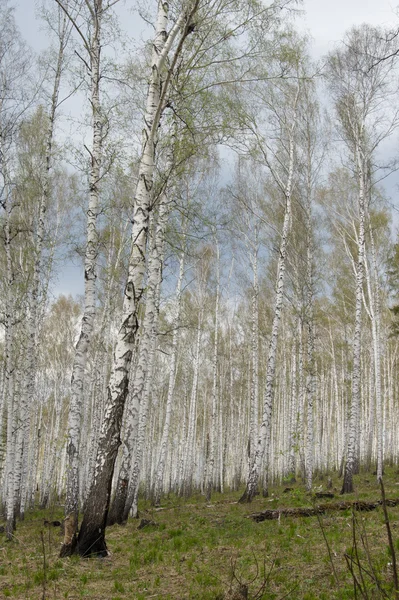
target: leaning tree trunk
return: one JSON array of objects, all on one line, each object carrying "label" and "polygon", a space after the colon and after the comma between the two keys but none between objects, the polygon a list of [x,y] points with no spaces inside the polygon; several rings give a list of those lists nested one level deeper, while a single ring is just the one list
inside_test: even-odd
[{"label": "leaning tree trunk", "polygon": [[[104,556],[108,553],[105,541],[105,531],[109,507],[114,467],[120,443],[120,434],[123,412],[128,389],[129,372],[138,325],[138,310],[144,291],[143,285],[146,262],[146,253],[149,213],[151,207],[156,141],[158,128],[168,93],[169,85],[185,40],[190,31],[190,23],[198,5],[197,0],[180,13],[169,34],[167,34],[168,12],[168,3],[159,2],[156,30],[153,46],[151,76],[144,119],[143,140],[143,149],[139,167],[139,176],[134,205],[132,236],[132,245],[128,271],[128,277],[124,293],[122,323],[116,337],[113,365],[109,382],[103,420],[100,432],[93,483],[87,498],[84,515],[78,538],[78,552],[82,555],[96,554]],[[164,77],[166,65],[172,46],[180,33],[180,39]]]},{"label": "leaning tree trunk", "polygon": [[[139,356],[135,372],[130,401],[131,409],[131,414],[125,434],[123,458],[118,478],[115,497],[107,521],[108,525],[126,522],[131,505],[129,507],[128,497],[133,501],[138,483],[147,421],[148,404],[151,393],[151,372],[154,359],[154,344],[157,336],[158,324],[159,295],[162,276],[162,266],[164,250],[164,237],[169,214],[170,205],[163,193],[159,210],[158,221],[154,226],[152,246],[148,269],[146,304],[146,309],[139,346]],[[131,477],[131,468],[133,456],[133,437],[137,437],[133,471]]]},{"label": "leaning tree trunk", "polygon": [[267,364],[266,383],[263,414],[260,432],[257,442],[256,448],[247,483],[246,489],[239,502],[251,502],[257,491],[259,476],[267,438],[270,433],[271,416],[274,391],[274,385],[278,337],[283,301],[285,273],[285,264],[287,244],[291,217],[291,196],[287,193],[286,200],[286,204],[283,228],[279,252],[279,258],[277,272],[277,280],[276,295],[271,339],[269,347],[269,355]]}]

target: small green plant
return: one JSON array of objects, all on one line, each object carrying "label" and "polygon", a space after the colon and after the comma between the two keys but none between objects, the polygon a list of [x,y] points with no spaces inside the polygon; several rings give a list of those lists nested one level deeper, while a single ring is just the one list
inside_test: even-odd
[{"label": "small green plant", "polygon": [[124,593],[125,591],[124,587],[122,583],[116,580],[114,582],[114,588],[116,592]]}]

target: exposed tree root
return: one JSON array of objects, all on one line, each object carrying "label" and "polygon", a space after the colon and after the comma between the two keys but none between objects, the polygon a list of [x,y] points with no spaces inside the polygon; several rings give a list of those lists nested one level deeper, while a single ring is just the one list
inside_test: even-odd
[{"label": "exposed tree root", "polygon": [[[250,518],[257,522],[278,519],[281,517],[307,517],[314,516],[334,511],[342,511],[350,509],[358,511],[371,511],[382,505],[382,501],[380,500],[375,502],[355,501],[344,501],[317,505],[313,507],[287,508],[268,510],[262,512],[250,514],[247,518]],[[399,505],[399,498],[395,499],[386,499],[386,506],[391,506],[391,507]]]}]

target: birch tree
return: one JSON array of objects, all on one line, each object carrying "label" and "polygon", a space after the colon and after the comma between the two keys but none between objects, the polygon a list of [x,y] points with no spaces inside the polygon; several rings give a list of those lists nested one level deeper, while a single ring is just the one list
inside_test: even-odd
[{"label": "birch tree", "polygon": [[360,28],[351,30],[347,36],[345,50],[339,50],[329,58],[329,77],[343,139],[353,160],[353,169],[357,184],[358,231],[357,238],[355,324],[353,346],[352,392],[347,447],[347,455],[342,493],[349,493],[353,491],[353,475],[358,469],[359,419],[361,386],[361,332],[365,262],[365,227],[367,211],[367,169],[372,157],[383,139],[390,135],[397,123],[397,114],[389,110],[382,119],[380,111],[383,104],[393,92],[390,76],[391,64],[386,60],[373,67],[373,57],[388,54],[385,50],[389,44],[378,30],[365,25]]},{"label": "birch tree", "polygon": [[79,338],[76,345],[76,352],[71,381],[71,397],[68,426],[68,445],[67,491],[65,506],[65,514],[73,525],[68,531],[60,555],[68,555],[74,551],[78,521],[80,439],[82,406],[84,395],[84,387],[85,371],[89,346],[91,341],[96,310],[96,289],[98,246],[98,231],[97,220],[99,209],[100,182],[102,177],[103,147],[106,125],[100,97],[102,30],[105,16],[115,2],[105,3],[101,0],[91,0],[85,3],[78,0],[70,2],[63,0],[54,0],[72,24],[82,44],[86,58],[80,57],[86,67],[90,83],[90,100],[92,124],[92,142],[90,152],[89,198],[87,211],[86,242],[84,269],[84,291],[85,302]]},{"label": "birch tree", "polygon": [[15,460],[17,429],[17,414],[16,394],[14,388],[16,374],[13,373],[17,359],[15,342],[16,322],[19,318],[18,309],[19,297],[17,284],[23,274],[19,270],[19,256],[15,252],[14,247],[21,234],[21,230],[16,213],[18,208],[13,191],[13,187],[16,164],[15,159],[15,147],[17,132],[22,120],[32,101],[32,89],[29,83],[27,50],[21,39],[15,23],[12,11],[5,2],[0,13],[0,175],[0,194],[1,206],[4,212],[1,216],[2,236],[5,259],[5,294],[2,320],[5,330],[5,359],[2,406],[7,409],[6,501],[6,532],[8,539],[12,538],[15,522],[15,484],[17,477],[15,470]]},{"label": "birch tree", "polygon": [[[149,211],[152,199],[151,191],[153,183],[156,141],[158,128],[162,113],[165,108],[170,80],[186,39],[192,30],[193,18],[198,7],[198,2],[191,3],[181,11],[168,33],[169,6],[160,2],[158,6],[157,22],[152,54],[151,77],[148,91],[143,133],[142,154],[139,169],[139,178],[135,196],[132,235],[132,245],[129,266],[129,272],[124,294],[122,325],[117,335],[113,366],[108,387],[105,411],[100,433],[93,484],[88,496],[84,515],[78,539],[78,549],[80,554],[84,555],[88,553],[107,554],[104,534],[109,506],[113,470],[120,441],[119,437],[123,410],[127,392],[128,377],[135,336],[138,326],[138,309],[143,290]],[[170,66],[167,70],[167,60]]]},{"label": "birch tree", "polygon": [[184,273],[185,249],[185,236],[183,233],[183,243],[179,261],[179,272],[177,282],[175,295],[173,320],[172,324],[173,330],[173,334],[169,375],[167,398],[165,410],[165,415],[161,440],[155,478],[153,500],[154,505],[159,505],[162,493],[166,459],[172,412],[172,406],[175,389],[177,362],[177,357],[181,314],[182,294],[182,288]]},{"label": "birch tree", "polygon": [[297,116],[297,107],[300,89],[299,85],[283,87],[280,102],[284,98],[282,105],[285,110],[282,114],[276,113],[276,121],[280,139],[284,139],[284,146],[286,153],[283,159],[279,156],[279,162],[283,167],[282,177],[270,158],[270,146],[266,140],[262,138],[256,128],[251,127],[257,142],[257,148],[275,181],[284,200],[284,214],[279,243],[274,308],[274,312],[267,365],[265,390],[264,394],[262,420],[245,491],[239,502],[251,502],[257,491],[260,471],[265,452],[267,461],[267,447],[270,434],[271,419],[274,389],[277,352],[277,346],[283,301],[287,246],[289,233],[291,227],[292,197],[295,169],[295,155]]},{"label": "birch tree", "polygon": [[[104,533],[109,503],[113,470],[120,442],[119,437],[123,410],[126,397],[132,351],[138,326],[137,313],[143,291],[149,209],[151,205],[158,129],[163,114],[168,104],[171,81],[178,69],[180,59],[184,54],[184,49],[193,49],[188,61],[190,67],[187,71],[188,76],[201,56],[204,60],[204,65],[214,64],[216,72],[223,52],[219,52],[219,48],[229,47],[230,40],[242,35],[244,24],[261,20],[272,22],[275,14],[282,8],[280,2],[252,11],[251,7],[213,2],[203,3],[199,0],[187,0],[174,14],[175,19],[169,28],[169,4],[158,3],[157,19],[151,59],[151,72],[145,109],[142,150],[139,168],[139,178],[134,201],[131,256],[127,282],[124,295],[122,324],[117,335],[113,366],[107,393],[107,399],[100,437],[93,483],[87,500],[85,513],[79,534],[78,543],[80,553],[107,553]],[[215,27],[215,23],[219,26],[209,47],[207,41],[207,28]],[[223,21],[223,14],[227,15],[229,31],[226,36],[226,25]],[[201,34],[190,37],[196,30]],[[210,68],[203,66],[203,74]],[[220,81],[216,80],[214,85],[220,85]],[[198,39],[199,47],[194,45]]]},{"label": "birch tree", "polygon": [[[21,401],[21,414],[24,414],[22,430],[25,443],[28,437],[29,425],[29,420],[28,416],[34,403],[36,366],[37,356],[37,339],[39,327],[39,301],[40,285],[43,280],[43,258],[46,229],[46,213],[49,207],[51,190],[51,172],[54,160],[53,152],[54,132],[56,113],[59,103],[59,96],[61,79],[65,66],[66,50],[70,35],[71,27],[65,14],[59,8],[54,15],[48,16],[49,20],[54,19],[51,24],[56,36],[56,43],[58,47],[55,52],[54,61],[53,77],[49,84],[45,121],[46,133],[44,142],[43,163],[39,166],[41,173],[40,181],[41,189],[34,243],[33,279],[30,296],[29,309],[27,356],[28,362],[25,377],[25,387]],[[23,471],[21,475],[22,479],[22,487],[20,496],[20,517],[24,516],[26,496],[25,487],[27,476],[27,448],[22,446],[20,450]],[[40,299],[45,304],[45,296]]]}]

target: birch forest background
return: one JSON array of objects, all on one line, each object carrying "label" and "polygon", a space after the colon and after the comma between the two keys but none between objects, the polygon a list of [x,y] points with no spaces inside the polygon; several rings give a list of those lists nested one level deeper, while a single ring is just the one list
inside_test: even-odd
[{"label": "birch forest background", "polygon": [[[361,470],[380,480],[386,467],[399,465],[399,320],[399,254],[395,174],[399,166],[399,21],[393,13],[391,27],[381,28],[366,24],[350,29],[334,51],[314,62],[311,39],[296,26],[303,6],[293,0],[184,0],[128,2],[143,32],[134,38],[118,18],[118,0],[47,0],[36,7],[49,46],[37,56],[20,37],[11,0],[0,0],[0,508],[10,541],[29,510],[62,504],[66,521],[61,555],[107,556],[106,527],[137,515],[141,496],[158,506],[171,494],[188,498],[199,491],[209,503],[214,493],[236,491],[241,503],[250,502],[258,492],[266,498],[273,486],[290,479],[312,492],[320,475],[339,475],[342,494],[354,492],[354,477]],[[58,290],[74,277],[83,293],[65,295]]]}]

